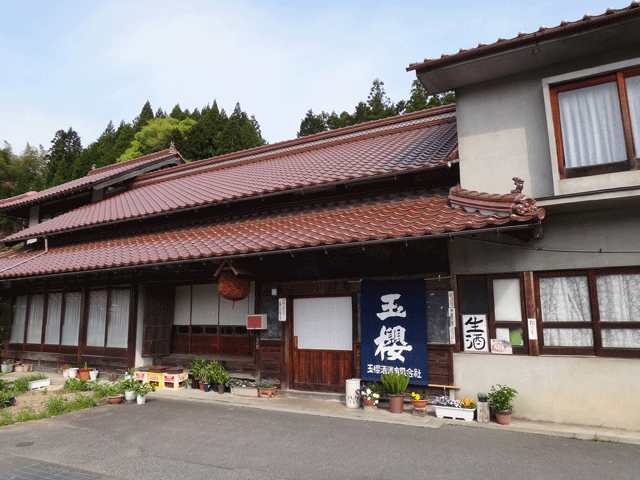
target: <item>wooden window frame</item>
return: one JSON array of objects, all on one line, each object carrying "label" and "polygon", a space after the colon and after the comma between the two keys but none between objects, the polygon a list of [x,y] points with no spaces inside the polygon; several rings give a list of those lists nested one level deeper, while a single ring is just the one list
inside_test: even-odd
[{"label": "wooden window frame", "polygon": [[[640,169],[640,152],[635,152],[632,131],[631,119],[627,95],[626,78],[640,75],[640,67],[632,68],[601,76],[567,82],[550,86],[549,90],[558,163],[559,174],[561,179],[580,177]],[[591,166],[572,168],[565,168],[563,143],[562,138],[562,128],[560,120],[560,112],[558,100],[558,93],[599,85],[605,83],[616,83],[620,105],[627,160],[619,162],[614,162]]]},{"label": "wooden window frame", "polygon": [[[489,343],[491,339],[496,337],[496,328],[518,328],[522,329],[523,346],[512,346],[513,355],[529,355],[529,340],[526,313],[526,303],[525,292],[524,275],[521,271],[520,273],[506,274],[472,275],[461,275],[457,276],[456,283],[457,299],[456,304],[458,332],[458,351],[464,352],[462,337],[463,328],[462,321],[462,288],[461,283],[466,280],[482,280],[485,282],[487,294],[487,318],[489,330],[488,335]],[[493,295],[493,281],[499,279],[518,279],[520,288],[521,322],[509,321],[503,321],[497,322],[495,316],[495,305]],[[491,353],[491,345],[489,344],[489,354]]]},{"label": "wooden window frame", "polygon": [[[602,347],[601,329],[640,329],[640,321],[634,322],[608,322],[600,321],[596,282],[597,276],[609,275],[640,274],[640,268],[621,268],[586,269],[580,270],[536,272],[534,281],[536,304],[539,318],[538,327],[538,334],[540,345],[540,355],[570,355],[577,356],[581,355],[601,357],[613,357],[640,358],[640,349]],[[539,278],[562,277],[570,276],[587,276],[590,305],[591,322],[544,322],[542,314],[539,282]],[[555,347],[545,346],[543,332],[544,328],[590,328],[593,332],[594,347]]]}]

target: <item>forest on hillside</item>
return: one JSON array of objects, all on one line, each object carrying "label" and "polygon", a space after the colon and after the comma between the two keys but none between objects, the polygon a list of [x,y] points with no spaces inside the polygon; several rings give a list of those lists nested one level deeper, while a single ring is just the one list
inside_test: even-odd
[{"label": "forest on hillside", "polygon": [[[15,154],[7,141],[0,150],[0,199],[11,197],[31,191],[40,191],[85,176],[94,166],[98,168],[168,148],[172,141],[186,161],[195,161],[267,144],[262,136],[258,122],[253,115],[247,115],[238,102],[230,116],[214,102],[198,110],[182,110],[178,104],[168,114],[160,108],[154,113],[148,100],[136,118],[128,123],[123,120],[117,128],[110,122],[97,140],[83,148],[80,136],[71,127],[67,130],[58,130],[51,141],[50,148],[27,146],[21,154]],[[416,79],[412,84],[409,99],[394,103],[387,97],[382,80],[375,79],[367,99],[358,103],[352,113],[322,112],[316,115],[311,108],[300,122],[299,137],[356,124],[451,103],[455,100],[452,93],[429,96]]]}]

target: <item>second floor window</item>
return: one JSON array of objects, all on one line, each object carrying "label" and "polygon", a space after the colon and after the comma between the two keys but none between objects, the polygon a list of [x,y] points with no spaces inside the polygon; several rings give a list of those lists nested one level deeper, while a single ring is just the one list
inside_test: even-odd
[{"label": "second floor window", "polygon": [[640,69],[636,68],[600,77],[555,86],[551,88],[551,96],[561,179],[629,170],[640,169],[640,77]]}]

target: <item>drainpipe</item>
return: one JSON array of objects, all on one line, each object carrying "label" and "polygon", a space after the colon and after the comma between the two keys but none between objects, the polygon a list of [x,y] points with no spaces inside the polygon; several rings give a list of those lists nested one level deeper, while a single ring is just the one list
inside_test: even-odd
[{"label": "drainpipe", "polygon": [[47,253],[48,253],[48,240],[46,236],[44,236],[44,238],[45,250],[42,252],[34,256],[24,260],[16,264],[9,267],[3,268],[5,269],[0,270],[0,274],[6,271],[17,267],[21,265],[37,258]]}]

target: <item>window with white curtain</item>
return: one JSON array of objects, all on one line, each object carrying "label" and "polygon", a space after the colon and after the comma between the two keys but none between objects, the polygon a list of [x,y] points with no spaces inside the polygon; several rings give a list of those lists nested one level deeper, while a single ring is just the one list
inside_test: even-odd
[{"label": "window with white curtain", "polygon": [[128,342],[129,311],[130,301],[130,289],[118,289],[111,291],[109,310],[109,320],[107,332],[107,339],[106,346],[112,348],[127,348]]},{"label": "window with white curtain", "polygon": [[62,308],[62,293],[57,292],[47,294],[47,306],[46,323],[44,344],[57,345],[60,343],[60,332]]},{"label": "window with white curtain", "polygon": [[539,277],[540,304],[542,316],[542,353],[575,353],[594,354],[604,356],[637,356],[640,351],[640,273],[601,271],[591,271],[580,275],[554,276],[547,276],[543,274]]},{"label": "window with white curtain", "polygon": [[27,327],[27,337],[26,339],[27,343],[36,344],[40,344],[41,342],[44,308],[44,299],[45,297],[42,293],[37,295],[32,295],[29,300],[29,315]]},{"label": "window with white curtain", "polygon": [[24,295],[22,296],[18,296],[15,301],[15,306],[10,339],[10,343],[23,343],[25,330],[28,296]]},{"label": "window with white curtain", "polygon": [[79,333],[79,329],[81,318],[81,292],[68,292],[64,294],[64,316],[62,328],[61,345],[76,346],[78,345]]},{"label": "window with white curtain", "polygon": [[108,294],[107,290],[94,290],[89,293],[89,305],[87,331],[86,345],[89,346],[103,347],[105,344],[105,333],[107,317],[107,304]]},{"label": "window with white curtain", "polygon": [[558,156],[561,164],[561,172],[565,178],[627,170],[637,167],[636,163],[640,150],[640,69],[635,69],[609,74],[604,76],[556,86],[551,88],[555,127],[559,132]]}]

